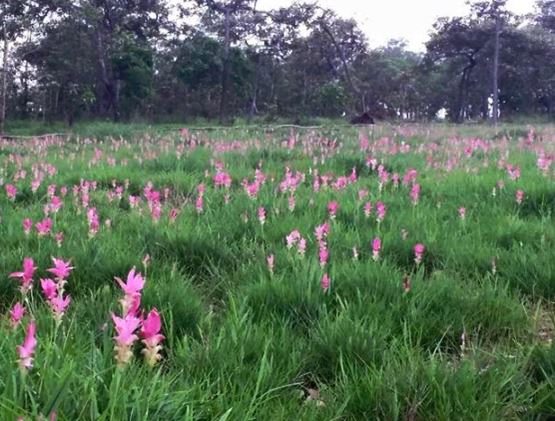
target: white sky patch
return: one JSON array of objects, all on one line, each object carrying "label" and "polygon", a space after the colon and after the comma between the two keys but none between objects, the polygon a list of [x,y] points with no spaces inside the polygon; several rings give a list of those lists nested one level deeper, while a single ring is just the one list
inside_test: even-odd
[{"label": "white sky patch", "polygon": [[[367,36],[371,47],[385,46],[390,39],[403,39],[407,41],[409,50],[418,51],[423,51],[433,24],[439,16],[459,16],[466,15],[470,9],[465,0],[319,0],[320,5],[334,10],[341,16],[347,18],[355,18]],[[513,13],[524,14],[534,12],[535,0],[508,0],[508,7]],[[258,9],[268,9],[291,5],[293,0],[258,0]]]}]

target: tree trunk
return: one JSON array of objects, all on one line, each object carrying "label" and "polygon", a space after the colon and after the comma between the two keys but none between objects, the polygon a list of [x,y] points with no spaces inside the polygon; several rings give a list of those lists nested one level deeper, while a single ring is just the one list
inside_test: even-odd
[{"label": "tree trunk", "polygon": [[[325,23],[322,23],[321,26],[323,30],[327,35],[332,43],[335,49],[338,54],[341,61],[345,77],[346,82],[352,93],[354,97],[360,97],[360,92],[355,86],[352,79],[350,70],[346,60],[344,50],[340,47],[331,31]],[[367,111],[365,108],[365,104],[361,104],[363,108],[361,111],[363,112]]]},{"label": "tree trunk", "polygon": [[3,46],[3,55],[2,78],[2,92],[0,102],[0,134],[3,134],[5,130],[6,110],[7,104],[7,82],[8,64],[9,42],[7,38],[7,33],[5,25],[3,28],[3,37],[4,41]]},{"label": "tree trunk", "polygon": [[457,104],[457,117],[456,122],[461,123],[464,119],[465,116],[466,102],[465,100],[467,95],[468,83],[472,69],[476,66],[476,61],[473,56],[469,56],[470,63],[464,68],[459,84]]},{"label": "tree trunk", "polygon": [[96,33],[97,64],[98,64],[100,73],[99,77],[103,88],[102,97],[105,97],[105,107],[101,107],[101,113],[105,114],[111,111],[113,120],[116,121],[119,119],[119,113],[116,88],[106,63],[105,52],[106,54],[105,47],[101,28],[97,28]]},{"label": "tree trunk", "polygon": [[229,7],[226,7],[225,12],[225,19],[224,23],[225,27],[224,44],[224,54],[222,74],[221,87],[221,91],[219,113],[219,119],[220,123],[224,123],[226,118],[227,104],[227,97],[230,61],[229,59],[230,53],[230,11]]},{"label": "tree trunk", "polygon": [[501,30],[500,22],[499,13],[498,11],[495,20],[495,44],[493,66],[493,122],[496,127],[498,123],[499,111],[499,99],[498,78],[499,64],[500,42],[500,28]]},{"label": "tree trunk", "polygon": [[256,60],[255,75],[251,103],[249,113],[249,122],[254,116],[254,115],[258,113],[257,102],[258,89],[259,85],[260,63],[260,54],[258,54]]}]

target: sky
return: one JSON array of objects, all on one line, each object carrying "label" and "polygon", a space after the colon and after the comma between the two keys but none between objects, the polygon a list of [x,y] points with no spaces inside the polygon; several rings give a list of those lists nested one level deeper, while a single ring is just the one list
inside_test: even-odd
[{"label": "sky", "polygon": [[[414,51],[424,51],[429,32],[438,17],[447,16],[459,16],[464,15],[470,10],[465,0],[319,0],[320,5],[334,10],[341,16],[347,18],[355,18],[367,36],[370,46],[374,47],[383,46],[391,39],[405,39],[408,44],[408,48]],[[535,0],[508,0],[508,8],[515,13],[524,14],[534,11]],[[258,0],[258,9],[269,9],[292,4],[293,0]]]}]

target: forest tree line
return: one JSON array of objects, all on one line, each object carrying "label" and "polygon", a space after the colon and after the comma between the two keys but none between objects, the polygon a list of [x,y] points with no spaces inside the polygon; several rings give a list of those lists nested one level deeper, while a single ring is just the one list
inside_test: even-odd
[{"label": "forest tree line", "polygon": [[534,15],[520,16],[508,12],[504,0],[474,1],[464,16],[437,19],[423,53],[411,52],[402,40],[393,40],[380,48],[370,48],[365,35],[355,20],[342,18],[333,11],[312,3],[295,2],[291,6],[261,11],[254,0],[7,0],[0,4],[0,72],[0,133],[6,119],[34,119],[72,123],[78,119],[149,120],[187,120],[201,117],[226,122],[235,117],[295,120],[304,117],[338,117],[367,111],[378,118],[417,120],[433,119],[441,109],[453,121],[488,119],[492,116],[493,89],[497,85],[499,112],[502,117],[539,115],[551,118],[555,111],[555,0],[538,0]]}]

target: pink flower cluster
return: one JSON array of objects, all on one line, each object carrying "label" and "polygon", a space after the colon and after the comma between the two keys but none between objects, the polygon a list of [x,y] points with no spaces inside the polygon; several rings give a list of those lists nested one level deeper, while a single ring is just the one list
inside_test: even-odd
[{"label": "pink flower cluster", "polygon": [[302,237],[302,236],[298,230],[293,230],[291,233],[286,236],[286,244],[288,249],[292,249],[296,244],[298,253],[302,256],[304,256],[306,249],[306,239]]},{"label": "pink flower cluster", "polygon": [[158,311],[154,308],[143,318],[139,312],[142,291],[145,283],[143,276],[132,268],[127,276],[126,282],[119,278],[115,278],[124,294],[124,296],[120,301],[122,308],[122,317],[117,316],[113,312],[111,316],[116,330],[115,343],[116,359],[118,366],[123,367],[129,363],[133,355],[133,345],[139,339],[137,333],[140,327],[140,333],[144,347],[142,352],[148,365],[153,366],[162,358],[160,354],[162,347],[161,343],[164,338],[160,333],[161,327],[161,320]]}]

